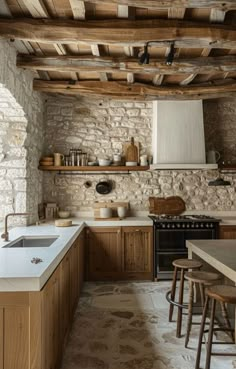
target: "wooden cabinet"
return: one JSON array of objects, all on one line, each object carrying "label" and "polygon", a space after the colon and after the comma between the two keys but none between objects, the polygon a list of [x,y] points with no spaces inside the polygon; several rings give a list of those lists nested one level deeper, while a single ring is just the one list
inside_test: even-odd
[{"label": "wooden cabinet", "polygon": [[121,272],[121,263],[122,259],[121,246],[121,227],[99,227],[95,228],[87,228],[86,234],[87,266],[87,279],[92,280],[119,279]]},{"label": "wooden cabinet", "polygon": [[134,279],[153,280],[153,252],[152,227],[122,227],[122,240],[123,272],[127,279]]},{"label": "wooden cabinet", "polygon": [[60,316],[60,268],[58,267],[49,280],[46,284],[41,293],[42,308],[41,312],[42,318],[42,350],[43,354],[42,359],[43,368],[48,369],[57,368],[60,360],[61,354]]},{"label": "wooden cabinet", "polygon": [[234,225],[230,226],[232,225],[221,225],[220,228],[220,239],[236,239],[236,226]]},{"label": "wooden cabinet", "polygon": [[124,279],[128,280],[132,279],[149,280],[153,280],[153,252],[152,227],[92,227],[87,229],[86,236],[86,246],[87,254],[86,258],[87,264],[87,280],[113,280]]},{"label": "wooden cabinet", "polygon": [[69,332],[74,312],[82,286],[84,269],[84,234],[82,233],[73,244],[45,285],[41,291],[33,292],[0,292],[0,369],[58,369],[60,365],[62,351],[65,340]]}]

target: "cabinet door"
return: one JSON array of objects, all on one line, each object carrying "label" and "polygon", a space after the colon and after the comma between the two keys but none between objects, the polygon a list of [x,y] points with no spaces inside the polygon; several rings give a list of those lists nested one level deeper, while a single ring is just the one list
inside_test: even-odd
[{"label": "cabinet door", "polygon": [[72,246],[71,250],[70,251],[70,263],[71,267],[70,274],[70,308],[71,318],[72,318],[77,304],[78,296],[78,284],[79,280],[78,275],[78,240],[76,240]]},{"label": "cabinet door", "polygon": [[87,246],[86,244],[87,256],[87,280],[95,280],[118,279],[121,273],[121,262],[122,258],[121,251],[121,227],[100,227],[96,228],[92,227],[87,229],[86,236]]},{"label": "cabinet door", "polygon": [[82,288],[84,280],[84,276],[85,270],[84,266],[85,264],[85,260],[84,256],[85,252],[85,235],[84,231],[79,235],[77,243],[78,245],[78,296],[80,295]]},{"label": "cabinet door", "polygon": [[42,332],[43,352],[44,369],[56,369],[60,360],[61,355],[60,324],[60,318],[59,314],[60,310],[60,292],[59,288],[60,274],[60,268],[58,267],[46,284],[42,291],[42,316],[43,328]]},{"label": "cabinet door", "polygon": [[61,344],[62,346],[66,335],[68,334],[70,323],[71,310],[70,307],[70,271],[71,267],[70,263],[71,261],[70,257],[70,253],[68,252],[63,259],[60,264],[60,328]]},{"label": "cabinet door", "polygon": [[4,334],[3,357],[3,368],[8,369],[29,368],[29,308],[25,306],[7,306],[4,310]]},{"label": "cabinet door", "polygon": [[236,239],[236,226],[231,226],[225,225],[227,226],[220,226],[220,239]]},{"label": "cabinet door", "polygon": [[122,235],[123,259],[122,263],[124,275],[129,279],[144,279],[153,280],[153,238],[153,234],[152,227],[122,227]]}]

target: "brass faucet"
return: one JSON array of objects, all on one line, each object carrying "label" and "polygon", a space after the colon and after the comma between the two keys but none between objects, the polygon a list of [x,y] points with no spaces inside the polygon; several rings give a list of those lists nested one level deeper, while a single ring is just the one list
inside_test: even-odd
[{"label": "brass faucet", "polygon": [[11,216],[28,216],[32,214],[30,213],[10,213],[5,216],[5,230],[3,234],[2,233],[1,238],[5,239],[5,241],[9,241],[8,225],[8,217]]}]

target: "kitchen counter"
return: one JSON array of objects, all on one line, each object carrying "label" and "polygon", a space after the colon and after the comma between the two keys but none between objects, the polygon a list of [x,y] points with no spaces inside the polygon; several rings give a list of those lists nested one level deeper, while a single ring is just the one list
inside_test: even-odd
[{"label": "kitchen counter", "polygon": [[[43,223],[37,226],[19,227],[13,229],[9,231],[9,242],[0,241],[0,291],[38,291],[41,289],[60,262],[75,240],[81,232],[86,226],[107,227],[132,226],[152,226],[152,220],[144,216],[142,217],[128,217],[122,220],[94,220],[94,217],[72,218],[73,224],[71,227],[54,227],[54,221]],[[48,247],[4,248],[11,242],[23,236],[60,236],[52,245]],[[35,264],[30,261],[34,258],[41,258],[42,262]]]},{"label": "kitchen counter", "polygon": [[[43,286],[62,259],[68,250],[85,226],[84,223],[79,223],[69,227],[56,227],[53,225],[44,224],[44,225],[24,227],[18,227],[9,231],[9,242],[2,240],[0,242],[0,291],[39,291]],[[25,236],[51,236],[55,235],[60,237],[50,246],[48,247],[5,248],[5,246],[24,235]],[[30,261],[34,258],[38,258],[42,259],[42,262],[35,264]]]},{"label": "kitchen counter", "polygon": [[192,254],[195,254],[221,273],[226,277],[235,283],[236,283],[236,240],[195,240],[193,241],[187,241],[186,245],[188,249],[190,259],[192,256]]}]

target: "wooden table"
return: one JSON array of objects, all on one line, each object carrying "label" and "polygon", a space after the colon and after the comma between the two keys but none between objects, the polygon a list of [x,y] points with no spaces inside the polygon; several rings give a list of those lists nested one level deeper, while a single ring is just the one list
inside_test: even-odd
[{"label": "wooden table", "polygon": [[[188,258],[200,258],[204,263],[203,269],[209,270],[213,268],[219,272],[224,276],[224,280],[220,283],[225,283],[233,285],[236,285],[236,240],[193,240],[185,242],[188,249]],[[235,322],[235,339],[236,337],[236,309],[233,309],[233,318]]]}]

